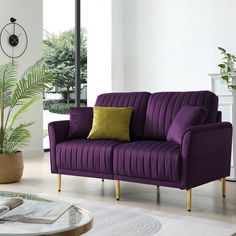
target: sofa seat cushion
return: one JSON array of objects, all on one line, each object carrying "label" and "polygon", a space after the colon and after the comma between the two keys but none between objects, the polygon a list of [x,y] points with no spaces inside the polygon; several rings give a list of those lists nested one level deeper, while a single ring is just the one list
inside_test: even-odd
[{"label": "sofa seat cushion", "polygon": [[58,169],[73,170],[93,172],[113,174],[113,160],[112,156],[113,148],[117,145],[122,143],[122,142],[110,140],[94,140],[80,139],[72,140],[57,144],[56,149],[56,162]]},{"label": "sofa seat cushion", "polygon": [[114,150],[113,165],[114,175],[135,177],[152,179],[156,180],[175,181],[180,181],[181,166],[180,147],[177,143],[172,142],[150,141],[135,141],[137,142],[126,143],[115,147]]}]

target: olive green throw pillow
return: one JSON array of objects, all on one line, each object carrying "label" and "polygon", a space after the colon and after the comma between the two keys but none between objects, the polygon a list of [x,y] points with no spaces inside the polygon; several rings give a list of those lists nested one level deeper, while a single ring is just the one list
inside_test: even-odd
[{"label": "olive green throw pillow", "polygon": [[129,129],[132,112],[132,108],[127,108],[105,107],[94,107],[93,110],[93,123],[92,128],[88,136],[88,139],[110,139],[124,141],[130,141]]}]

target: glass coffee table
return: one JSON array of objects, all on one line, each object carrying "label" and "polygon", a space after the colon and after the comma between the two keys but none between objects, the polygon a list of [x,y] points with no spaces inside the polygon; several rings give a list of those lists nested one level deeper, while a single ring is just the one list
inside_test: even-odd
[{"label": "glass coffee table", "polygon": [[[91,229],[92,225],[93,217],[90,212],[75,205],[71,205],[54,223],[50,224],[37,224],[7,221],[0,221],[0,235],[8,236],[12,235],[23,236],[43,235],[46,236],[77,236],[83,234],[87,232]],[[59,201],[53,200],[46,197],[45,198],[40,196],[23,193],[11,192],[0,191],[0,200],[3,200],[7,198],[16,197],[20,197],[27,200],[42,202],[42,201],[49,202],[54,202],[61,203]]]}]

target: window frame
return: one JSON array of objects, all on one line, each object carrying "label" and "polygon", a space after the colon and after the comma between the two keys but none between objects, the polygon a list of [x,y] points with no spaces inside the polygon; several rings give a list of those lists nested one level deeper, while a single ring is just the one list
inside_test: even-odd
[{"label": "window frame", "polygon": [[81,0],[75,0],[75,105],[76,107],[80,107],[81,104],[80,103],[81,93],[80,95],[81,90],[80,71],[80,38],[81,20]]}]

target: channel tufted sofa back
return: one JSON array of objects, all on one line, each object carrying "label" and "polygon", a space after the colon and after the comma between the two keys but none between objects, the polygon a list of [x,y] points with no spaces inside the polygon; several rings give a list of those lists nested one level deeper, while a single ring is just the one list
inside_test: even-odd
[{"label": "channel tufted sofa back", "polygon": [[217,116],[218,101],[218,97],[213,93],[209,91],[194,91],[190,92],[160,92],[152,94],[149,97],[146,115],[144,133],[144,139],[151,139],[166,140],[167,133],[173,119],[182,106],[188,105],[197,106],[201,106],[205,108],[207,112],[207,117],[205,123],[211,123],[216,122]]},{"label": "channel tufted sofa back", "polygon": [[143,137],[143,132],[146,112],[148,100],[150,93],[146,92],[131,92],[127,93],[112,93],[102,94],[98,96],[95,104],[96,106],[115,107],[131,107],[134,109],[131,120],[130,129],[130,134],[132,139],[139,139]]}]

